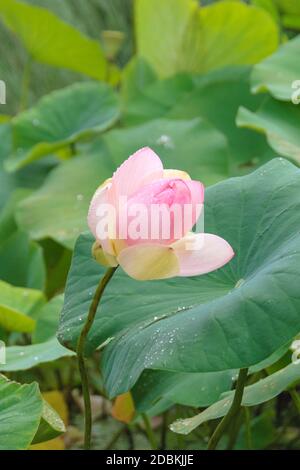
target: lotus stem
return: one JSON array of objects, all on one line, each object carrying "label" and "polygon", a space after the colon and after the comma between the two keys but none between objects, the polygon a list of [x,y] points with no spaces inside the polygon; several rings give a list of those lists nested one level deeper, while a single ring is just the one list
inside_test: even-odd
[{"label": "lotus stem", "polygon": [[78,363],[82,386],[82,390],[84,401],[84,419],[85,423],[84,442],[84,447],[86,450],[90,449],[91,445],[92,418],[88,376],[85,361],[85,354],[84,356],[86,339],[94,321],[98,306],[105,289],[117,268],[116,266],[108,269],[98,285],[91,304],[86,321],[78,339],[77,348],[77,357]]},{"label": "lotus stem", "polygon": [[240,410],[244,389],[248,373],[248,368],[240,369],[239,375],[237,381],[234,397],[230,408],[228,412],[224,417],[215,430],[212,436],[209,441],[207,449],[210,450],[214,450],[216,447],[222,436],[227,429],[230,423],[235,419],[237,415]]}]

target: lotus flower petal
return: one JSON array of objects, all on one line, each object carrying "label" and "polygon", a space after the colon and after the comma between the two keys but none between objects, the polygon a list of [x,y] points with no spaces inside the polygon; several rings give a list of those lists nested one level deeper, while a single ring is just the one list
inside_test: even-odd
[{"label": "lotus flower petal", "polygon": [[234,251],[227,241],[220,237],[212,234],[200,233],[190,233],[182,239],[172,245],[174,251],[178,258],[180,267],[180,276],[193,276],[208,273],[217,269],[229,262],[234,255]]},{"label": "lotus flower petal", "polygon": [[110,191],[110,201],[118,204],[120,196],[130,196],[140,188],[149,183],[155,180],[163,177],[163,166],[161,161],[157,154],[149,148],[146,147],[139,150],[129,157],[117,170],[114,174],[112,180],[112,185]]},{"label": "lotus flower petal", "polygon": [[149,280],[169,278],[178,275],[179,271],[179,261],[172,248],[160,245],[136,245],[125,249],[120,252],[118,259],[120,265],[128,275],[137,280]]}]

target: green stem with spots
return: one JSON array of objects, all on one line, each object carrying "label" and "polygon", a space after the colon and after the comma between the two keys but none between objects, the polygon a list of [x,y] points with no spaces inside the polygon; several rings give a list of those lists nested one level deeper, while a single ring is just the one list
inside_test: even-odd
[{"label": "green stem with spots", "polygon": [[91,304],[86,321],[79,337],[77,345],[77,357],[82,386],[82,390],[84,401],[85,428],[84,441],[84,449],[90,449],[91,443],[92,418],[91,409],[91,402],[90,398],[88,376],[85,363],[85,357],[84,355],[86,339],[94,321],[98,306],[105,289],[117,268],[117,267],[108,268],[98,285]]},{"label": "green stem with spots", "polygon": [[233,401],[229,410],[217,427],[209,441],[207,449],[210,450],[214,450],[219,442],[221,438],[228,428],[231,423],[236,417],[240,410],[244,389],[246,382],[248,371],[248,369],[241,369],[239,373],[234,396]]}]

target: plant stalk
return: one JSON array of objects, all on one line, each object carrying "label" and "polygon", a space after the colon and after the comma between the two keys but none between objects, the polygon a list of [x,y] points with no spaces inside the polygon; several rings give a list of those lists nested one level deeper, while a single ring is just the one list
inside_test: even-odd
[{"label": "plant stalk", "polygon": [[91,411],[91,402],[90,398],[88,376],[85,363],[85,355],[84,357],[85,344],[88,334],[92,326],[102,295],[106,287],[117,268],[117,267],[107,268],[106,273],[100,281],[97,288],[89,310],[87,318],[78,340],[77,347],[77,357],[82,386],[82,390],[84,401],[84,418],[85,422],[84,445],[84,449],[90,449],[91,443],[92,416]]},{"label": "plant stalk", "polygon": [[252,449],[252,443],[251,424],[251,415],[250,411],[248,407],[244,407],[245,423],[245,434],[247,446],[247,449],[250,450]]},{"label": "plant stalk", "polygon": [[237,382],[234,396],[233,401],[229,410],[222,420],[218,425],[209,441],[207,449],[210,450],[214,450],[216,447],[222,436],[227,429],[229,425],[236,417],[240,409],[248,372],[248,368],[240,370]]},{"label": "plant stalk", "polygon": [[145,428],[148,440],[152,450],[156,450],[157,449],[157,445],[154,433],[152,428],[151,423],[148,416],[144,413],[143,412],[142,416],[144,423]]},{"label": "plant stalk", "polygon": [[295,407],[299,414],[300,412],[300,398],[298,393],[296,389],[294,388],[290,390],[289,389],[289,393],[291,397]]}]

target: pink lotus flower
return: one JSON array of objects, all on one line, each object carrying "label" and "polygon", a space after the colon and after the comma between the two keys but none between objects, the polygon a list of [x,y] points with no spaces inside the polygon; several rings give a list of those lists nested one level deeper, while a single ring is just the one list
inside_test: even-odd
[{"label": "pink lotus flower", "polygon": [[[191,180],[188,174],[179,170],[164,170],[160,158],[149,148],[142,148],[134,154],[119,167],[112,177],[101,185],[93,196],[88,213],[88,224],[96,240],[93,249],[94,257],[102,264],[108,266],[120,265],[129,276],[139,280],[161,279],[177,276],[193,276],[207,273],[217,269],[226,264],[234,255],[232,248],[224,239],[212,234],[190,232],[199,218],[204,201],[204,186],[199,182]],[[99,229],[100,217],[103,208],[113,208],[113,215],[109,217],[109,228],[106,234]],[[136,213],[136,208],[143,208],[137,222],[132,215]],[[164,234],[162,226],[168,218],[168,232]],[[143,235],[136,227],[144,227]],[[132,225],[136,230],[132,232]],[[160,210],[153,211],[154,207]]]}]

